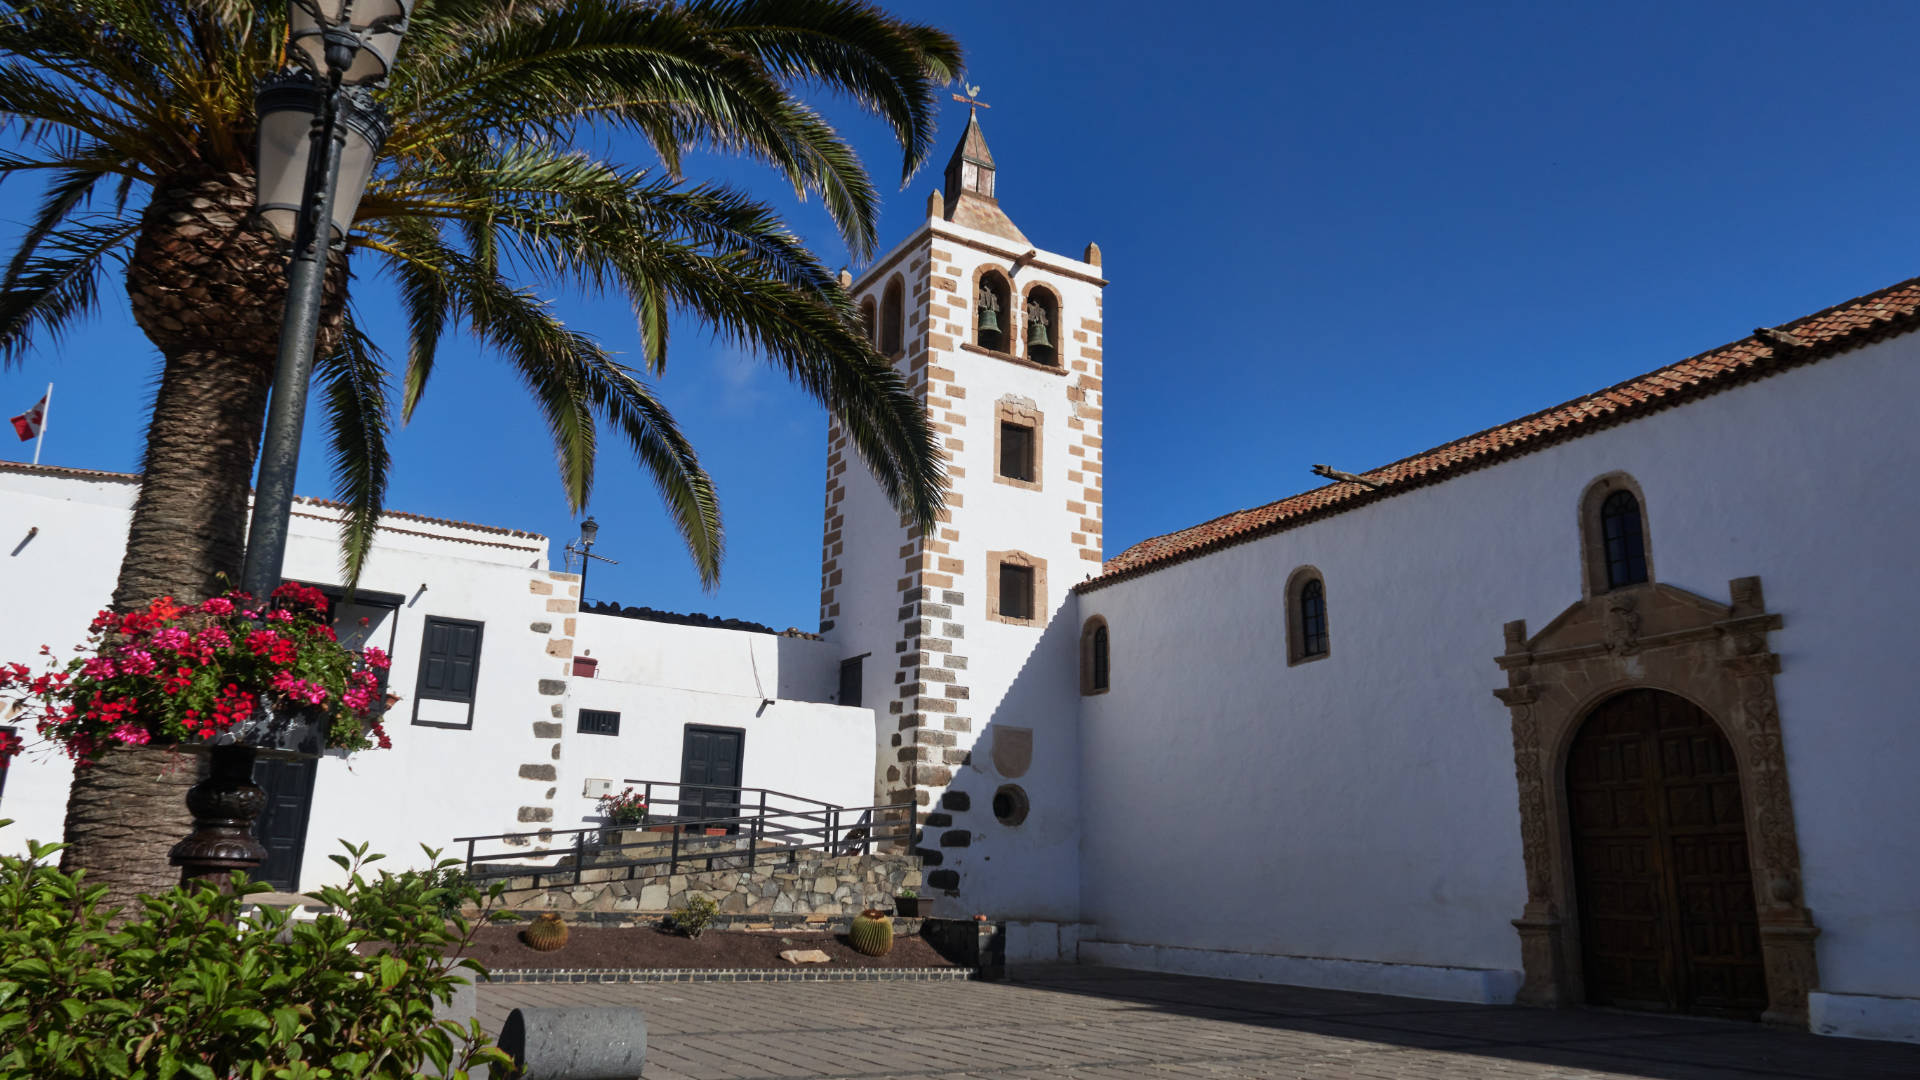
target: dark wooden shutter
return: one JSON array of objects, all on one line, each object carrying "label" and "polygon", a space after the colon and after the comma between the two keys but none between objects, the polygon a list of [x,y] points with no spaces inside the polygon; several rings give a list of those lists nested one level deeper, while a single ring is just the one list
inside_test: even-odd
[{"label": "dark wooden shutter", "polygon": [[482,623],[428,617],[426,624],[422,653],[419,697],[471,703],[474,699],[482,634]]}]

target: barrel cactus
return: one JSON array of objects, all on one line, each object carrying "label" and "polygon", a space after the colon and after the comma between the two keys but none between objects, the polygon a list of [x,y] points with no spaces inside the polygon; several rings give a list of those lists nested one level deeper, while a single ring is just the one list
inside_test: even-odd
[{"label": "barrel cactus", "polygon": [[557,912],[545,912],[536,917],[522,933],[526,944],[536,950],[545,952],[558,950],[568,942],[569,928]]},{"label": "barrel cactus", "polygon": [[892,920],[886,912],[876,909],[867,909],[853,919],[849,933],[849,943],[858,951],[866,955],[878,957],[886,955],[892,947],[894,934]]}]

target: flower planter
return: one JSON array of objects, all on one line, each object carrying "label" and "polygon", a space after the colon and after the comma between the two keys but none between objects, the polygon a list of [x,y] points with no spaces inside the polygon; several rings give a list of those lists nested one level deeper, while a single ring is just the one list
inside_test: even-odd
[{"label": "flower planter", "polygon": [[904,918],[926,918],[932,915],[933,898],[917,896],[913,897],[897,896],[895,900],[897,916]]}]

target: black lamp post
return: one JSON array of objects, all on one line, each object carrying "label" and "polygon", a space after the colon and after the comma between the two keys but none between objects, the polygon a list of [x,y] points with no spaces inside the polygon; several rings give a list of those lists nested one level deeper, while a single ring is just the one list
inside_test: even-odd
[{"label": "black lamp post", "polygon": [[324,293],[328,249],[343,243],[389,127],[386,116],[368,89],[386,78],[398,49],[414,0],[290,0],[290,54],[301,65],[268,79],[258,91],[259,132],[256,208],[259,219],[293,244],[277,366],[263,444],[241,588],[263,598],[280,584],[307,396]]},{"label": "black lamp post", "polygon": [[[267,79],[258,90],[257,215],[292,246],[278,356],[240,587],[261,599],[280,585],[307,396],[324,293],[328,251],[345,239],[389,126],[368,88],[387,77],[415,0],[290,0],[290,57],[300,65]],[[187,799],[195,830],[170,850],[170,861],[182,869],[182,882],[223,882],[231,871],[256,868],[268,854],[253,833],[267,795],[252,779],[259,742],[241,740],[211,749],[208,778],[190,788]]]},{"label": "black lamp post", "polygon": [[597,538],[599,527],[596,521],[590,516],[580,525],[580,535],[577,540],[568,542],[566,548],[570,562],[577,557],[580,562],[581,584],[580,606],[584,609],[587,602],[586,589],[587,573],[592,562],[596,560],[618,565],[617,561],[592,553],[592,548]]}]

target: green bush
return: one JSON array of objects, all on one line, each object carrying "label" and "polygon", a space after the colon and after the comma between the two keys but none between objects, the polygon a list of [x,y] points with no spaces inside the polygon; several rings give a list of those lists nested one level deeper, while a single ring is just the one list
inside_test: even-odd
[{"label": "green bush", "polygon": [[435,1021],[435,1002],[449,1002],[465,971],[486,974],[475,960],[442,960],[470,941],[475,925],[460,917],[441,863],[432,873],[368,874],[365,844],[333,859],[350,873],[350,885],[311,893],[339,913],[300,923],[270,908],[242,917],[245,896],[270,890],[235,875],[231,891],[189,887],[142,899],[144,908],[115,928],[99,902],[106,889],[45,864],[61,846],[29,843],[29,858],[0,857],[0,1080],[51,1080],[62,1077],[221,1080],[410,1080],[431,1075],[463,1078],[475,1064],[511,1065],[486,1039],[476,1022]]},{"label": "green bush", "polygon": [[691,939],[697,939],[713,921],[719,910],[718,904],[709,897],[701,894],[690,894],[687,899],[686,905],[671,912],[671,925],[676,932]]}]

